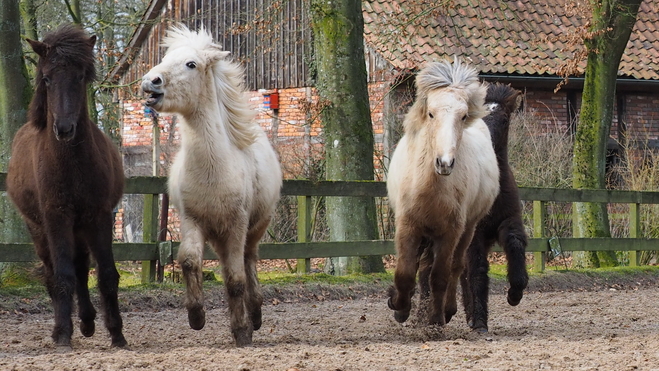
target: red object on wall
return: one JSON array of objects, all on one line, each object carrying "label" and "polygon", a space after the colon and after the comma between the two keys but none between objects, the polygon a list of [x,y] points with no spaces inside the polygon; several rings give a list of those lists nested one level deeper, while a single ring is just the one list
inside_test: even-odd
[{"label": "red object on wall", "polygon": [[278,92],[271,92],[273,93],[265,94],[263,96],[263,102],[264,108],[269,109],[279,109],[279,96]]}]

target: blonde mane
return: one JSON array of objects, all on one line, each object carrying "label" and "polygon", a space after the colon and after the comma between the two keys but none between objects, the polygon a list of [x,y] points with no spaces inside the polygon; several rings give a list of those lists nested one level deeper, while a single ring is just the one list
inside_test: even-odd
[{"label": "blonde mane", "polygon": [[[211,67],[214,79],[214,84],[219,107],[221,107],[221,121],[228,124],[227,131],[231,142],[242,150],[254,143],[258,134],[259,125],[254,121],[255,114],[254,110],[250,108],[246,94],[244,82],[244,70],[239,64],[225,58],[215,58]],[[213,42],[212,35],[202,27],[198,32],[190,31],[186,26],[178,25],[169,30],[161,45],[168,48],[166,53],[170,53],[181,47],[190,47],[197,50],[201,54],[215,54],[220,53],[224,55],[229,53],[222,50],[221,46]]]},{"label": "blonde mane", "polygon": [[456,93],[463,96],[468,105],[468,125],[478,119],[482,118],[488,113],[484,105],[487,90],[486,86],[478,81],[478,73],[476,69],[464,63],[456,57],[452,65],[449,61],[435,62],[431,62],[417,75],[415,83],[417,92],[417,98],[409,112],[406,116],[404,122],[404,127],[406,132],[416,132],[425,120],[428,93],[434,90],[446,88],[453,89]]}]

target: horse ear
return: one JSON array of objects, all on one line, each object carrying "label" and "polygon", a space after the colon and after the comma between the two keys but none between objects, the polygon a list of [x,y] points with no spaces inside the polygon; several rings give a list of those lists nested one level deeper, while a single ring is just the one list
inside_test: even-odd
[{"label": "horse ear", "polygon": [[25,39],[30,45],[33,51],[39,55],[41,57],[46,57],[48,50],[48,45],[39,41],[29,39]]},{"label": "horse ear", "polygon": [[88,40],[88,43],[91,48],[93,48],[97,40],[97,36],[96,35],[92,35]]},{"label": "horse ear", "polygon": [[212,44],[210,49],[211,51],[209,54],[211,60],[214,61],[221,60],[226,58],[231,54],[230,51],[226,51],[222,49],[220,45],[214,44]]},{"label": "horse ear", "polygon": [[515,100],[513,113],[514,112],[518,110],[522,107],[523,101],[523,96],[521,91],[516,89],[515,88],[515,93],[513,96],[513,97]]}]

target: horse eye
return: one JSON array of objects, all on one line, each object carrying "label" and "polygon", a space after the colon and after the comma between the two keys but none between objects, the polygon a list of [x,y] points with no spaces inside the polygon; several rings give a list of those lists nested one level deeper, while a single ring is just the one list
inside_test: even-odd
[{"label": "horse eye", "polygon": [[189,61],[191,62],[187,62],[186,65],[188,68],[193,69],[197,67],[196,63],[193,61]]},{"label": "horse eye", "polygon": [[430,119],[434,118],[434,115],[433,114],[429,112],[428,114],[429,118],[432,118]]},{"label": "horse eye", "polygon": [[466,121],[466,120],[468,116],[466,115],[465,114],[462,118],[462,121]]},{"label": "horse eye", "polygon": [[42,80],[46,85],[47,86],[49,86],[51,81],[49,77],[45,76],[44,77],[43,75]]}]

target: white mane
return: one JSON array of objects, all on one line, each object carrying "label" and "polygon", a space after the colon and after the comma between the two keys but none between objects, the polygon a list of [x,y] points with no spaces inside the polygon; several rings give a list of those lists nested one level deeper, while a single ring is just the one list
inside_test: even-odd
[{"label": "white mane", "polygon": [[436,62],[428,63],[424,69],[420,71],[416,78],[415,82],[417,91],[417,99],[406,116],[404,122],[404,127],[406,131],[414,132],[425,121],[427,97],[429,92],[437,89],[450,88],[454,89],[462,95],[468,104],[468,118],[470,123],[483,117],[488,114],[484,104],[487,89],[485,85],[480,83],[478,79],[478,73],[476,69],[466,64],[456,57],[453,64],[448,61]]},{"label": "white mane", "polygon": [[[254,121],[255,113],[249,106],[248,101],[245,96],[244,77],[244,72],[241,66],[237,63],[223,57],[229,52],[222,51],[221,46],[213,42],[212,36],[203,27],[197,32],[190,31],[186,26],[178,25],[170,29],[162,42],[162,46],[167,47],[167,55],[182,47],[190,47],[196,50],[202,55],[206,54],[210,55],[213,61],[212,69],[214,78],[214,85],[217,91],[218,105],[223,108],[221,122],[227,122],[228,134],[231,142],[241,149],[248,147],[255,141],[259,127]],[[217,58],[218,53],[222,56]]]}]

